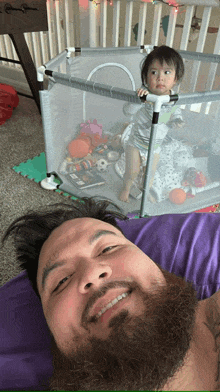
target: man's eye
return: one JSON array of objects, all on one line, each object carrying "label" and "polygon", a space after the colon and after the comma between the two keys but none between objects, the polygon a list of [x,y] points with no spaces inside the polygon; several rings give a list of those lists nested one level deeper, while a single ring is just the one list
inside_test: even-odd
[{"label": "man's eye", "polygon": [[168,71],[165,71],[165,74],[170,74],[172,72]]},{"label": "man's eye", "polygon": [[152,74],[155,75],[156,73],[156,71],[152,71]]},{"label": "man's eye", "polygon": [[104,249],[101,253],[102,253],[102,254],[107,252],[111,250],[116,247],[118,246],[116,245],[114,246],[109,246],[105,248]]},{"label": "man's eye", "polygon": [[60,286],[67,280],[65,279],[67,279],[71,276],[68,276],[66,277],[61,280],[53,291],[53,292],[57,291]]}]

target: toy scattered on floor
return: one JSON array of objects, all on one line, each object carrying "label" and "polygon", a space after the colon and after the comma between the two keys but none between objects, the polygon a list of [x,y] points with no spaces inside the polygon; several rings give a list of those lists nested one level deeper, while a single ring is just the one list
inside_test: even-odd
[{"label": "toy scattered on floor", "polygon": [[84,170],[87,170],[91,169],[94,165],[95,167],[95,160],[89,159],[85,160],[82,161],[82,162],[75,164],[72,165],[72,172]]},{"label": "toy scattered on floor", "polygon": [[13,109],[17,107],[19,102],[19,98],[16,91],[12,86],[5,84],[0,84],[0,125],[4,125],[5,121],[11,117],[13,110]]},{"label": "toy scattered on floor", "polygon": [[108,164],[107,160],[106,160],[102,158],[100,159],[96,162],[96,167],[99,172],[103,172],[107,170]]},{"label": "toy scattered on floor", "polygon": [[193,195],[197,195],[195,194],[200,193],[207,190],[210,190],[216,187],[220,186],[220,182],[219,181],[215,181],[215,182],[209,184],[203,187],[191,187],[191,194]]},{"label": "toy scattered on floor", "polygon": [[117,151],[111,151],[107,153],[107,156],[108,160],[113,162],[118,160],[120,155]]},{"label": "toy scattered on floor", "polygon": [[169,194],[169,198],[172,203],[177,204],[179,205],[184,203],[186,199],[186,193],[183,189],[179,188],[175,188],[177,189],[173,189]]},{"label": "toy scattered on floor", "polygon": [[197,187],[203,187],[207,184],[207,180],[204,174],[200,171],[196,170],[196,168],[195,167],[191,167],[185,172],[184,177],[182,184],[183,186],[187,186],[189,185]]},{"label": "toy scattered on floor", "polygon": [[202,187],[206,186],[207,180],[203,173],[199,171],[199,173],[198,171],[196,177],[195,182],[195,186],[198,187]]},{"label": "toy scattered on floor", "polygon": [[64,160],[61,164],[59,170],[60,173],[65,175],[66,174],[78,172],[82,170],[88,170],[95,166],[96,162],[96,158],[92,157],[89,153],[87,156],[88,159],[75,159],[75,160],[70,157],[66,157]]},{"label": "toy scattered on floor", "polygon": [[77,138],[71,141],[68,146],[68,152],[71,158],[72,157],[77,158],[81,158],[85,157],[90,153],[92,153],[95,148],[101,144],[106,143],[108,139],[107,137],[103,138],[102,137],[102,126],[101,124],[97,124],[97,120],[95,120],[91,123],[89,120],[87,123],[82,123],[80,124],[81,128],[80,133],[77,137]]}]

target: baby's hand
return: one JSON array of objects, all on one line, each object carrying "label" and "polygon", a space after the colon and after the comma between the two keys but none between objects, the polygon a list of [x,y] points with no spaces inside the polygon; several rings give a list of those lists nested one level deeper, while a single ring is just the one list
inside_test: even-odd
[{"label": "baby's hand", "polygon": [[172,124],[177,127],[180,128],[182,128],[185,124],[185,122],[183,120],[179,119],[174,119],[176,120],[171,120],[171,124]]},{"label": "baby's hand", "polygon": [[183,121],[179,122],[176,123],[178,124],[176,124],[178,128],[182,128],[185,124],[185,122]]},{"label": "baby's hand", "polygon": [[137,92],[138,96],[142,96],[141,97],[144,95],[148,95],[149,93],[149,91],[145,89],[140,88],[136,90],[138,91]]}]

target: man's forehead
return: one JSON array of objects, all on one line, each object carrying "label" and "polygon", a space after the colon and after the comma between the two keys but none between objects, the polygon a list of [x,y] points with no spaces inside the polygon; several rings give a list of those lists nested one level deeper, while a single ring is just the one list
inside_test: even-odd
[{"label": "man's forehead", "polygon": [[97,229],[106,228],[116,232],[116,233],[120,233],[120,230],[108,223],[94,218],[83,217],[81,218],[76,218],[66,221],[59,226],[55,229],[53,230],[48,239],[49,241],[58,240],[58,239],[62,241],[62,238],[66,238],[68,236],[72,236],[74,235],[79,238],[82,233],[87,234],[89,230],[93,230]]}]

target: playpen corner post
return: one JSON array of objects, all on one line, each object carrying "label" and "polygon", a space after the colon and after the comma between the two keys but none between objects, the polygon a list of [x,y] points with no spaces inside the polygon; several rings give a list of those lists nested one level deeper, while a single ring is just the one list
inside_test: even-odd
[{"label": "playpen corner post", "polygon": [[146,197],[149,191],[150,179],[150,175],[152,171],[152,169],[154,158],[154,148],[157,131],[158,122],[161,108],[162,104],[170,102],[171,99],[170,96],[157,96],[150,94],[149,93],[146,97],[146,101],[154,102],[153,114],[151,130],[150,138],[149,143],[148,153],[147,157],[146,168],[144,176],[143,193],[141,201],[140,216],[141,217],[142,217],[147,214],[146,213],[145,209],[146,205]]}]

